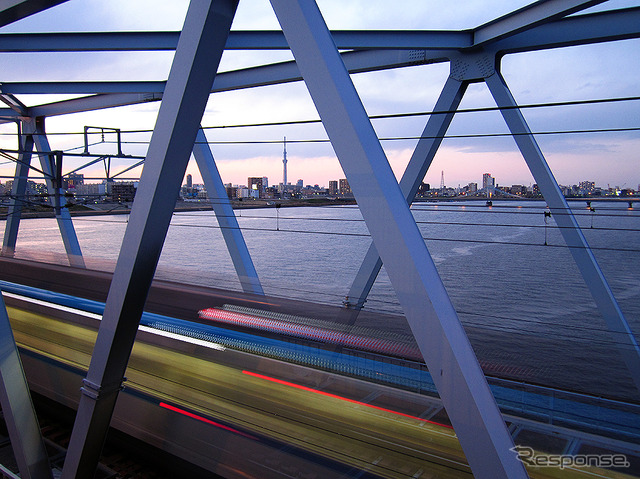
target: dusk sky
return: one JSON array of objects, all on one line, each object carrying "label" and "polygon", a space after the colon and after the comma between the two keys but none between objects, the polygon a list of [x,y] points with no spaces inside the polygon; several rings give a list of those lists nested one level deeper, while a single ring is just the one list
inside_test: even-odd
[{"label": "dusk sky", "polygon": [[[518,103],[525,104],[640,96],[639,64],[640,39],[505,56],[502,71]],[[212,144],[212,150],[225,183],[246,184],[248,176],[267,176],[271,185],[282,182],[282,138],[288,137],[288,178],[291,183],[303,178],[304,184],[327,186],[329,180],[345,177],[329,143],[297,141],[327,139],[322,126],[317,124],[244,128],[207,129],[208,141],[238,141],[234,144]],[[330,29],[425,29],[454,30],[475,27],[531,2],[514,0],[470,0],[454,3],[442,0],[408,0],[397,2],[383,0],[317,1]],[[638,189],[640,182],[640,131],[538,135],[539,143],[560,185],[591,180],[604,187],[608,185]],[[0,81],[111,80],[166,80],[173,53],[161,52],[114,53],[0,54],[3,66]],[[188,1],[123,0],[73,0],[4,28],[0,33],[37,31],[180,30]],[[446,138],[425,180],[439,187],[442,170],[448,187],[481,182],[483,173],[491,172],[500,185],[529,184],[534,182],[511,137]],[[313,119],[319,118],[303,83],[294,83],[211,95],[202,125],[208,127]],[[351,76],[370,115],[427,112],[432,109],[450,70],[446,63]],[[534,132],[623,128],[639,128],[640,100],[604,104],[524,109],[525,116]],[[46,121],[52,148],[64,150],[82,146],[82,135],[60,135],[55,133],[82,132],[85,125],[137,130],[153,129],[159,103],[148,104],[51,118]],[[501,134],[508,131],[498,111],[482,113],[459,113],[448,132],[452,135]],[[280,29],[268,0],[241,0],[233,29]],[[380,138],[419,136],[426,122],[426,115],[406,118],[373,121]],[[231,52],[224,53],[221,71],[291,59],[290,52]],[[382,144],[396,175],[400,176],[418,140],[384,140]],[[471,85],[460,108],[495,106],[483,83]],[[150,134],[124,134],[124,141],[143,142],[123,145],[124,154],[144,155]],[[586,11],[639,6],[639,1],[612,1]],[[54,97],[26,96],[19,98],[29,106],[51,101]],[[15,137],[1,136],[0,146],[16,149]],[[105,175],[102,167],[86,168],[84,176]],[[92,152],[115,152],[115,145],[97,145]],[[0,164],[0,175],[13,175],[13,164]],[[65,172],[80,165],[81,160],[65,159]],[[0,133],[15,132],[15,125],[0,125]],[[199,183],[199,176],[193,160],[188,170]],[[115,171],[132,163],[116,162]],[[275,143],[252,144],[242,143],[261,140]]]}]

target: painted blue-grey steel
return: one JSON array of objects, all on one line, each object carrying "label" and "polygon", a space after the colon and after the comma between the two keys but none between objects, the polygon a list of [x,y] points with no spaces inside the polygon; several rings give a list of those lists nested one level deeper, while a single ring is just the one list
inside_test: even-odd
[{"label": "painted blue-grey steel", "polygon": [[35,117],[48,117],[81,112],[92,111],[107,108],[137,104],[153,101],[157,101],[162,98],[162,94],[154,93],[131,94],[125,93],[123,94],[101,95],[93,95],[89,97],[66,100],[40,106],[35,106],[30,108],[30,113]]},{"label": "painted blue-grey steel", "polygon": [[21,218],[22,207],[26,199],[26,189],[27,179],[30,168],[32,154],[34,143],[40,153],[41,168],[44,173],[49,194],[52,199],[57,196],[56,218],[70,265],[77,267],[84,267],[84,262],[79,244],[68,209],[64,207],[66,203],[64,196],[60,194],[60,188],[55,185],[53,179],[56,173],[50,162],[50,147],[44,131],[44,119],[24,118],[22,122],[21,149],[16,167],[16,172],[12,189],[12,201],[9,208],[3,243],[2,254],[12,256],[15,250],[18,231]]},{"label": "painted blue-grey steel", "polygon": [[0,101],[8,105],[8,106],[22,117],[28,117],[28,108],[19,100],[15,96],[11,94],[4,93],[0,93]]},{"label": "painted blue-grey steel", "polygon": [[50,199],[59,202],[59,208],[55,208],[56,219],[70,265],[76,267],[84,268],[85,265],[80,246],[71,217],[69,210],[66,206],[66,200],[60,185],[56,185],[56,177],[58,173],[52,166],[54,164],[51,160],[51,148],[45,133],[44,118],[36,118],[35,123],[35,130],[33,133],[33,140],[39,153],[41,168],[45,175],[45,181]]},{"label": "painted blue-grey steel", "polygon": [[17,21],[67,1],[68,0],[14,0],[12,1],[6,1],[0,4],[0,27]]},{"label": "painted blue-grey steel", "polygon": [[12,186],[10,203],[8,209],[2,248],[2,255],[5,256],[13,257],[15,250],[18,233],[23,207],[26,200],[27,182],[31,161],[34,144],[32,133],[35,129],[35,125],[33,119],[26,119],[21,122],[21,130],[19,138],[20,144],[20,151],[16,165],[15,175]]},{"label": "painted blue-grey steel", "polygon": [[[613,41],[640,37],[640,7],[573,16],[541,25],[490,44],[490,50],[503,54]],[[32,116],[53,116],[160,100],[165,86],[165,81],[147,82],[10,82],[2,85],[2,91],[15,94],[46,94],[50,93],[103,94],[85,98],[68,100],[46,105],[31,107]],[[442,62],[448,60],[446,51],[415,51],[371,50],[343,53],[343,59],[351,73],[409,66],[415,64]],[[295,64],[288,62],[223,73],[217,76],[212,91],[225,91],[298,81],[302,80]],[[14,122],[20,114],[9,109],[0,109],[0,118]]]},{"label": "painted blue-grey steel", "polygon": [[[415,148],[399,184],[407,202],[410,206],[413,201],[420,185],[426,174],[453,118],[469,82],[462,82],[449,77],[429,118],[419,141]],[[357,273],[347,296],[345,303],[347,307],[356,310],[361,310],[383,264],[373,243],[371,244]]]},{"label": "painted blue-grey steel", "polygon": [[[161,95],[166,85],[165,81],[121,82],[14,82],[2,83],[0,90],[16,94],[109,94],[86,98],[90,104],[79,111],[139,103],[161,99],[161,96],[142,96],[143,93]],[[447,61],[446,53],[439,51],[409,50],[366,50],[341,53],[345,63],[351,73],[358,73]],[[238,70],[223,72],[217,75],[211,93],[300,81],[302,80],[295,62],[283,62]],[[78,99],[51,104],[32,107],[30,111],[36,116],[48,116],[66,114],[59,105],[78,104]],[[0,117],[6,111],[0,108]],[[51,111],[47,108],[56,108]],[[112,94],[114,99],[110,100]],[[10,118],[14,117],[12,112]]]},{"label": "painted blue-grey steel", "polygon": [[[62,33],[22,33],[0,34],[0,52],[72,52],[95,51],[156,51],[175,50],[180,32],[64,32]],[[472,33],[468,31],[419,31],[371,31],[332,31],[335,42],[340,49],[452,49],[472,47]],[[289,47],[281,31],[232,31],[224,50],[288,50]]]},{"label": "painted blue-grey steel", "polygon": [[503,54],[533,51],[605,42],[610,42],[640,37],[640,7],[629,8],[588,14],[572,16],[531,29],[491,44],[489,48]]},{"label": "painted blue-grey steel", "polygon": [[244,292],[263,295],[264,293],[245,241],[229,199],[224,185],[205,135],[204,131],[200,128],[198,132],[193,150],[194,155],[213,209],[242,288]]},{"label": "painted blue-grey steel", "polygon": [[62,478],[90,478],[95,470],[132,349],[143,308],[164,242],[180,187],[194,144],[195,139],[237,6],[237,0],[192,0],[189,6],[148,151],[146,161],[115,270],[90,365],[84,384]]},{"label": "painted blue-grey steel", "polygon": [[540,0],[487,23],[474,29],[473,34],[473,46],[475,47],[498,40],[565,16],[604,2],[607,0]]},{"label": "painted blue-grey steel", "polygon": [[0,293],[0,403],[9,434],[10,441],[19,470],[21,479],[48,479],[53,478],[47,453],[31,398],[27,381],[22,366],[4,301]]},{"label": "painted blue-grey steel", "polygon": [[15,123],[15,122],[20,120],[21,114],[10,108],[0,108],[0,123],[7,123],[11,122]]},{"label": "painted blue-grey steel", "polygon": [[[332,36],[338,49],[444,49],[448,50],[469,48],[498,40],[552,21],[600,3],[606,0],[542,0],[473,29],[458,31],[333,31]],[[60,33],[17,33],[0,35],[0,52],[57,52],[102,51],[162,51],[175,49],[180,32],[62,32]],[[288,49],[289,47],[282,33],[278,31],[235,31],[230,34],[225,50],[260,50]]]},{"label": "painted blue-grey steel", "polygon": [[470,344],[400,188],[315,1],[303,0],[292,2],[285,0],[270,0],[273,7],[357,202],[426,363],[433,376],[438,390],[472,470],[478,478],[525,478],[527,474],[523,466],[509,450],[513,443]]},{"label": "painted blue-grey steel", "polygon": [[612,291],[568,205],[539,147],[501,74],[497,70],[495,74],[485,79],[490,91],[501,111],[511,133],[543,195],[566,243],[609,330],[615,338],[615,342],[622,357],[638,390],[640,390],[640,348],[632,331],[614,296]]}]

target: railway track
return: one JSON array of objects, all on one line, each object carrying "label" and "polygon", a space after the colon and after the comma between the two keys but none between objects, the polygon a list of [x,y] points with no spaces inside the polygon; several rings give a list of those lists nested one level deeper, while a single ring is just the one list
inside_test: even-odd
[{"label": "railway track", "polygon": [[[115,430],[110,430],[94,479],[144,479],[207,478],[214,479],[218,477],[207,471],[202,470],[177,458]],[[36,394],[32,394],[45,444],[53,473],[54,479],[60,477],[71,435],[75,412],[48,399]],[[19,479],[18,467],[13,454],[4,418],[0,410],[0,479]]]}]

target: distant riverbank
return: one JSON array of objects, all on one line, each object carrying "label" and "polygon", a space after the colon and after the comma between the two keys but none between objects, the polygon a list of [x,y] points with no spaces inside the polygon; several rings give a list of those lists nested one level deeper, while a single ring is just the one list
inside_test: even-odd
[{"label": "distant riverbank", "polygon": [[[313,198],[311,199],[291,199],[279,200],[255,199],[233,200],[231,202],[233,209],[249,209],[264,208],[318,206],[349,205],[357,204],[354,199],[341,199]],[[84,216],[107,215],[129,214],[131,210],[131,204],[109,203],[102,203],[94,205],[69,205],[70,216]],[[52,207],[44,205],[35,207],[23,208],[21,218],[54,218],[55,214]],[[211,204],[206,201],[199,202],[183,201],[178,201],[173,212],[196,211],[205,211],[212,210]],[[0,207],[0,218],[6,218],[8,214],[8,207]]]},{"label": "distant riverbank", "polygon": [[[258,209],[284,207],[327,206],[344,205],[355,205],[356,201],[352,198],[312,198],[308,199],[243,199],[231,200],[233,209]],[[100,203],[92,205],[83,205],[77,204],[69,206],[70,216],[84,216],[130,214],[131,208],[131,203]],[[630,197],[570,197],[565,199],[569,202],[583,202],[588,204],[592,202],[627,203],[630,208],[637,207],[640,202],[640,195]],[[206,200],[200,201],[185,201],[179,200],[173,212],[196,211],[212,211],[212,205]],[[52,207],[43,205],[41,206],[32,206],[23,209],[21,218],[53,218],[55,215]],[[475,197],[462,197],[418,198],[413,203],[482,202],[487,203],[487,198]],[[492,198],[493,201],[544,201],[543,197],[537,198]],[[7,218],[8,208],[3,205],[0,209],[0,218]]]}]

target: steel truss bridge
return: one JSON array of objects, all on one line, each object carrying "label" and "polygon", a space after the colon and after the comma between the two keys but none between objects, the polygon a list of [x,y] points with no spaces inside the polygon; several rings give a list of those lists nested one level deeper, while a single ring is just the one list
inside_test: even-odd
[{"label": "steel truss bridge", "polygon": [[[527,478],[527,471],[511,450],[514,443],[409,208],[470,83],[486,83],[571,252],[609,329],[618,333],[620,353],[636,385],[640,389],[640,349],[615,298],[567,204],[540,149],[501,72],[500,63],[504,55],[636,38],[640,37],[640,7],[577,14],[603,0],[541,0],[478,27],[461,31],[329,31],[314,0],[270,0],[282,31],[229,31],[239,0],[191,0],[182,32],[85,32],[0,34],[0,52],[176,51],[167,81],[130,81],[2,82],[0,97],[7,107],[0,109],[0,121],[18,125],[19,150],[2,251],[8,258],[14,254],[22,207],[21,202],[36,147],[70,265],[83,269],[83,255],[61,189],[62,157],[51,150],[44,122],[49,117],[156,101],[161,102],[138,189],[85,378],[62,478],[92,478],[121,388],[155,270],[189,158],[194,155],[210,196],[227,197],[200,122],[211,93],[300,81],[306,84],[372,237],[372,243],[348,293],[347,308],[360,310],[383,263],[474,476],[489,478]],[[440,63],[450,63],[450,74],[399,184],[396,180],[348,73]],[[26,380],[20,380],[20,360],[4,304],[0,320],[3,329],[2,404],[22,477],[50,477],[51,473],[34,414],[22,409],[30,401]],[[229,202],[217,200],[212,203],[245,294],[263,295],[263,289]],[[218,73],[219,60],[225,50],[290,50],[296,60]],[[0,4],[0,25],[4,26],[64,2],[57,0],[17,0]],[[69,94],[77,97],[53,103],[25,105],[20,96],[29,94]]]}]

